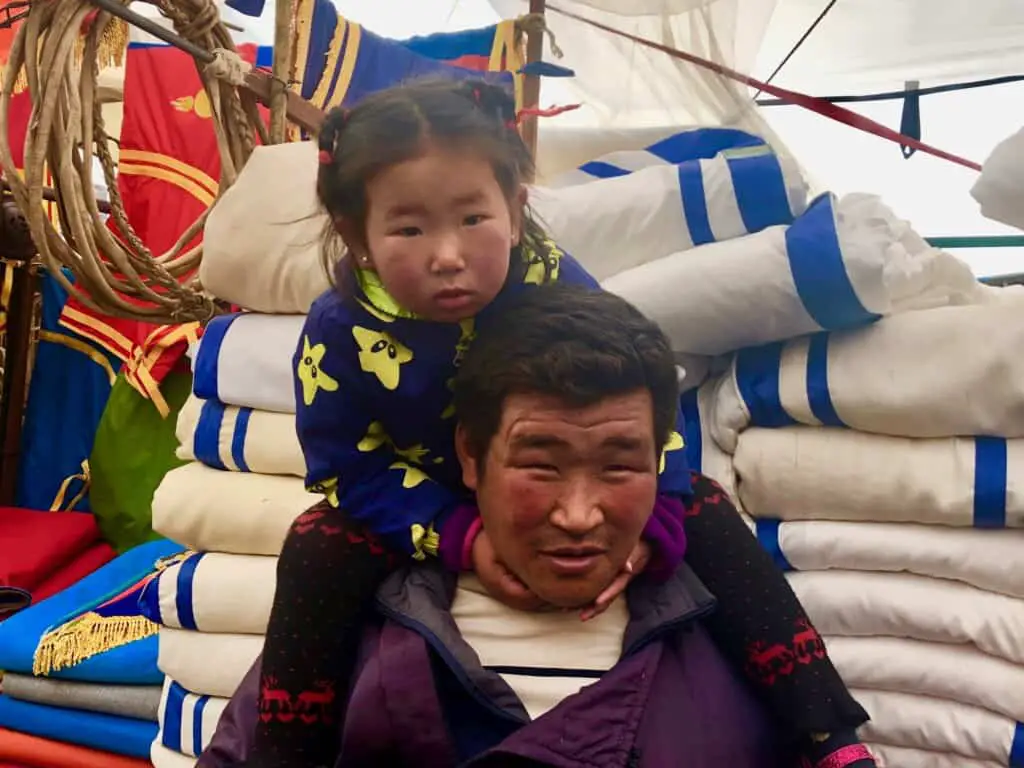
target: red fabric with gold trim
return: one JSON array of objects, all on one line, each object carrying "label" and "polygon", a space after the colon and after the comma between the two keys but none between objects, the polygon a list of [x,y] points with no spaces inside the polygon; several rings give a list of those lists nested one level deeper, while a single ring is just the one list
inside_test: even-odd
[{"label": "red fabric with gold trim", "polygon": [[[126,58],[124,90],[124,113],[120,141],[118,188],[124,202],[126,214],[137,234],[155,255],[165,253],[217,197],[220,161],[209,101],[191,56],[170,46],[130,46]],[[201,333],[198,323],[175,326],[160,326],[143,322],[101,316],[70,297],[60,322],[124,359],[126,378],[139,392],[153,400],[162,413],[168,412],[159,391],[159,383],[181,360],[187,344]],[[243,45],[238,50],[247,61],[255,61],[256,47]],[[117,228],[111,219],[109,227],[117,236]],[[200,242],[200,234],[190,245]]]}]

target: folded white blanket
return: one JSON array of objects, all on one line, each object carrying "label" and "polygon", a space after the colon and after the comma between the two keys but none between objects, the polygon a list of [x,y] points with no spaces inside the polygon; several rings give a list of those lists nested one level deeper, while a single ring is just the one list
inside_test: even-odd
[{"label": "folded white blanket", "polygon": [[277,557],[206,552],[193,554],[186,559],[162,571],[143,591],[140,602],[148,616],[162,626],[212,633],[263,634],[266,630],[275,592]]},{"label": "folded white blanket", "polygon": [[210,321],[193,353],[193,392],[199,399],[219,401],[224,404],[289,414],[295,414],[292,362],[305,320],[303,315],[266,315],[254,313],[237,313],[219,316]]},{"label": "folded white blanket", "polygon": [[293,520],[323,497],[306,491],[302,480],[290,477],[230,472],[212,469],[196,462],[174,469],[166,475],[154,494],[152,509],[154,531],[193,550],[255,555],[279,555],[288,530]]},{"label": "folded white blanket", "polygon": [[807,189],[795,162],[777,157],[766,145],[724,152],[710,159],[689,161],[676,165],[657,165],[625,175],[557,189],[534,188],[529,199],[551,235],[599,281],[645,263],[707,243],[719,242],[758,232],[771,226],[788,224],[805,209]]},{"label": "folded white blanket", "polygon": [[197,762],[196,758],[189,756],[170,750],[163,746],[159,734],[157,738],[153,743],[150,749],[150,758],[154,768],[194,768]]},{"label": "folded white blanket", "polygon": [[157,741],[170,751],[197,758],[212,740],[220,718],[231,699],[212,696],[202,696],[192,693],[176,682],[168,678],[164,684],[160,706],[160,729]]},{"label": "folded white blanket", "polygon": [[909,639],[885,637],[849,637],[825,636],[826,647],[835,666],[850,688],[909,693],[956,701],[989,710],[1020,722],[1024,720],[1024,667],[984,653],[970,646],[932,643]]},{"label": "folded white blanket", "polygon": [[869,713],[872,719],[859,730],[860,735],[865,741],[957,755],[979,760],[987,760],[1003,766],[1016,764],[1016,760],[1011,761],[1011,753],[1018,730],[1024,728],[1010,718],[987,710],[953,701],[902,693],[855,689],[850,692]]},{"label": "folded white blanket", "polygon": [[832,636],[880,636],[903,637],[940,643],[969,644],[989,654],[1024,665],[1024,600],[981,590],[958,582],[915,575],[833,570],[794,572],[787,575],[790,584],[819,632]]},{"label": "folded white blanket", "polygon": [[215,400],[202,400],[190,394],[179,413],[175,434],[179,442],[177,456],[183,460],[198,461],[215,468],[254,473],[305,476],[305,462],[296,432],[294,415],[225,405]]},{"label": "folded white blanket", "polygon": [[685,420],[685,432],[684,439],[688,462],[692,470],[699,472],[717,481],[729,494],[736,504],[740,504],[736,488],[736,476],[731,456],[724,452],[711,437],[710,428],[710,414],[712,410],[717,383],[714,379],[704,383],[699,388],[687,390],[681,397],[680,407]]},{"label": "folded white blanket", "polygon": [[922,525],[852,522],[816,521],[781,522],[769,519],[758,519],[756,523],[757,537],[783,570],[820,571],[835,569],[875,572],[905,572],[964,583],[987,591],[1024,599],[1024,531],[995,531]]},{"label": "folded white blanket", "polygon": [[1006,768],[1006,763],[986,760],[974,760],[958,754],[942,753],[934,751],[912,749],[876,743],[866,742],[865,744],[875,757],[879,768]]},{"label": "folded white blanket", "polygon": [[752,428],[740,434],[734,459],[743,507],[751,516],[792,520],[834,520],[919,523],[992,528],[1024,528],[1024,440],[949,438],[924,440],[873,435],[845,429],[801,426],[776,429]]},{"label": "folded white blanket", "polygon": [[177,682],[185,689],[196,694],[230,699],[257,657],[262,652],[264,641],[263,636],[235,634],[214,634],[160,627],[159,639],[158,668],[168,677]]},{"label": "folded white blanket", "polygon": [[968,266],[952,256],[932,248],[874,196],[850,195],[838,202],[828,194],[817,199],[790,227],[774,227],[740,239],[703,246],[636,267],[602,282],[608,291],[621,295],[662,326],[676,351],[714,355],[824,330],[848,329],[866,325],[882,315],[967,301],[977,283]]},{"label": "folded white blanket", "polygon": [[723,448],[733,451],[738,433],[748,426],[778,427],[793,424],[844,426],[865,432],[914,437],[941,437],[963,435],[1024,436],[1024,322],[1024,304],[1004,302],[982,305],[945,307],[891,316],[867,328],[801,338],[788,343],[744,350],[736,355],[728,375],[722,379],[714,402],[713,434]]},{"label": "folded white blanket", "polygon": [[998,144],[984,163],[981,173],[971,190],[971,194],[980,205],[982,216],[1024,230],[1024,128]]}]

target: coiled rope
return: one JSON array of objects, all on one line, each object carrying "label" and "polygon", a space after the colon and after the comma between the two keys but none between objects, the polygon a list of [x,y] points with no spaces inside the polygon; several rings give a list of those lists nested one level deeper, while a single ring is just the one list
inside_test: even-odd
[{"label": "coiled rope", "polygon": [[[105,28],[116,21],[110,13],[98,10],[86,0],[35,3],[14,39],[0,92],[0,163],[13,197],[25,217],[43,265],[84,304],[103,314],[158,323],[205,321],[220,311],[212,297],[204,293],[193,274],[201,261],[202,245],[186,247],[202,230],[208,210],[189,227],[167,253],[153,255],[128,222],[116,183],[115,168],[97,94],[98,50]],[[239,87],[250,67],[240,58],[212,0],[155,0],[154,4],[171,21],[178,35],[204,50],[214,52],[212,63],[197,68],[209,97],[221,164],[218,198],[232,185],[254,149],[256,137],[269,141],[253,95]],[[9,140],[9,118],[14,86],[21,76],[27,83],[33,107],[25,143],[23,177],[17,172]],[[93,188],[93,151],[100,160],[109,194],[111,215],[124,242],[113,236],[104,223]],[[56,229],[43,207],[46,170],[54,178],[61,230]],[[80,65],[76,54],[84,24],[88,24]],[[74,287],[63,273],[62,267],[74,274]]]}]

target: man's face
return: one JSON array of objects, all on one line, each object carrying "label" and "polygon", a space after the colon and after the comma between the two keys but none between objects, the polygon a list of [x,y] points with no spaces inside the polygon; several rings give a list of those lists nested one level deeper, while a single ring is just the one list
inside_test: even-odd
[{"label": "man's face", "polygon": [[585,408],[568,407],[555,398],[535,395],[513,395],[505,402],[500,425],[481,466],[469,452],[461,429],[456,440],[466,486],[476,492],[483,523],[499,558],[526,586],[548,603],[568,609],[592,602],[623,568],[652,511],[657,491],[657,456],[653,431],[651,396],[645,389],[612,397]]}]

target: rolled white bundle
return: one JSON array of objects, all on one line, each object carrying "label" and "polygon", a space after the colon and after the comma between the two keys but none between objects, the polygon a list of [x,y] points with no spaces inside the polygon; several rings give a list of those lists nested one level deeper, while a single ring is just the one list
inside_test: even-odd
[{"label": "rolled white bundle", "polygon": [[689,160],[677,165],[659,165],[611,178],[559,189],[532,188],[530,202],[551,236],[598,280],[602,280],[629,269],[696,246],[733,239],[774,226],[788,224],[805,209],[807,188],[795,163],[778,157],[764,145],[723,152],[710,159]]},{"label": "rolled white bundle", "polygon": [[786,343],[739,351],[715,395],[712,430],[717,442],[728,451],[734,450],[738,433],[749,426],[777,427],[793,424],[844,426],[864,432],[913,437],[941,437],[963,435],[993,435],[1024,438],[1024,357],[1018,352],[1024,348],[1024,303],[1000,302],[982,305],[944,307],[890,316],[866,328],[800,338]]},{"label": "rolled white bundle", "polygon": [[920,750],[870,742],[864,743],[875,757],[879,768],[1007,768],[1005,763],[986,760],[974,760],[958,754],[945,753],[929,750]]},{"label": "rolled white bundle", "polygon": [[304,477],[306,469],[304,457],[297,437],[294,415],[234,406],[226,406],[216,400],[202,400],[190,394],[179,413],[176,428],[176,436],[179,442],[176,456],[187,461],[199,461],[214,468],[259,474],[277,474]]},{"label": "rolled white bundle", "polygon": [[981,708],[943,699],[895,692],[853,689],[851,693],[870,714],[871,720],[859,729],[860,738],[872,743],[893,744],[903,747],[965,757],[973,760],[992,761],[1000,766],[1015,765],[1014,745],[1019,729],[1024,728],[1010,718]]},{"label": "rolled white bundle", "polygon": [[236,313],[219,316],[210,321],[193,353],[193,393],[200,399],[217,401],[223,404],[289,414],[295,414],[294,379],[292,364],[305,320],[303,315],[269,315],[254,313]]},{"label": "rolled white bundle", "polygon": [[951,700],[989,710],[1019,722],[1024,721],[1024,667],[981,652],[971,646],[933,643],[901,638],[881,637],[847,637],[825,636],[824,640],[830,657],[849,688],[898,692]]},{"label": "rolled white bundle", "polygon": [[845,429],[800,426],[775,429],[751,428],[740,434],[733,461],[739,480],[739,494],[744,508],[752,517],[788,520],[832,520],[921,523],[959,527],[1024,528],[1024,440],[945,438],[929,440],[872,435]]},{"label": "rolled white bundle", "polygon": [[783,570],[818,571],[833,569],[879,572],[904,572],[968,584],[983,590],[1024,599],[1024,559],[1019,554],[1024,551],[1024,531],[999,530],[995,531],[941,526],[861,522],[807,521],[784,522],[763,518],[756,521],[757,537]]},{"label": "rolled white bundle", "polygon": [[198,757],[213,738],[220,718],[229,703],[230,698],[196,695],[173,680],[166,677],[162,693],[159,718],[160,726],[157,742],[169,751],[191,757]]},{"label": "rolled white bundle", "polygon": [[977,283],[968,266],[947,253],[932,248],[873,195],[849,195],[839,201],[827,194],[815,201],[790,227],[772,227],[759,233],[682,252],[623,272],[603,282],[605,289],[624,297],[661,325],[677,351],[694,354],[715,355],[825,330],[849,329],[869,324],[880,316],[968,301]]},{"label": "rolled white bundle", "polygon": [[971,195],[980,205],[982,216],[1019,229],[1024,229],[1024,128],[998,144],[984,163],[982,171],[971,190]]},{"label": "rolled white bundle", "polygon": [[158,669],[188,691],[196,694],[230,699],[258,656],[263,649],[264,640],[263,636],[234,634],[215,634],[161,627],[159,636]]},{"label": "rolled white bundle", "polygon": [[155,492],[152,505],[154,530],[171,540],[195,550],[237,554],[278,556],[292,522],[308,508],[322,500],[322,496],[308,493],[299,478],[219,471],[195,462],[175,469],[167,474]]},{"label": "rolled white bundle", "polygon": [[188,558],[164,570],[145,586],[139,603],[148,618],[162,626],[213,633],[248,634],[262,635],[266,632],[276,587],[277,557],[209,552],[191,554]]},{"label": "rolled white bundle", "polygon": [[194,768],[197,762],[196,758],[189,756],[170,750],[163,746],[159,736],[153,743],[150,750],[150,758],[154,768]]},{"label": "rolled white bundle", "polygon": [[817,629],[823,634],[834,636],[878,636],[903,637],[932,642],[972,645],[984,652],[1024,666],[1024,600],[988,592],[958,582],[907,574],[831,570],[815,572],[792,572],[786,575],[790,584]]}]

